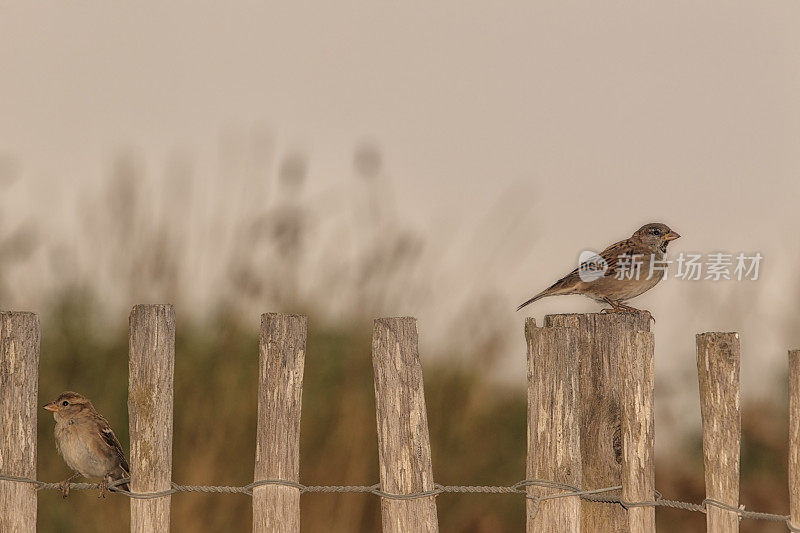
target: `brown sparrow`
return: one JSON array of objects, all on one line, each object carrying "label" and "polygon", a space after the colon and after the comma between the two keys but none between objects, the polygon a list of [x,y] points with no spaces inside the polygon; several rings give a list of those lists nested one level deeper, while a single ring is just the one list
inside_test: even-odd
[{"label": "brown sparrow", "polygon": [[520,305],[518,310],[544,297],[560,295],[581,294],[611,306],[600,312],[631,312],[639,310],[622,303],[640,295],[653,287],[663,278],[666,267],[665,259],[667,246],[669,242],[681,236],[662,223],[650,223],[640,228],[629,238],[611,245],[599,254],[581,261],[580,266],[551,286]]},{"label": "brown sparrow", "polygon": [[[129,467],[120,443],[107,422],[94,408],[89,400],[78,393],[67,391],[58,396],[56,400],[45,405],[44,409],[53,412],[55,422],[55,438],[58,450],[69,467],[75,471],[73,475],[61,482],[62,497],[67,497],[69,493],[69,482],[79,474],[87,478],[100,479],[101,496],[105,497],[110,482],[129,477]],[[126,491],[130,489],[126,483],[118,486]]]}]

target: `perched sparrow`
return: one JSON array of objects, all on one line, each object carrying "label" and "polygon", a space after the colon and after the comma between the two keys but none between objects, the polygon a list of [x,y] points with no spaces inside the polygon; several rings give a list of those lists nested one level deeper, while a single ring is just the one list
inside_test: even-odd
[{"label": "perched sparrow", "polygon": [[665,225],[658,223],[650,223],[640,228],[628,239],[616,243],[603,250],[599,255],[582,262],[580,266],[551,286],[520,305],[518,310],[544,297],[560,295],[581,294],[612,306],[601,311],[603,312],[639,311],[623,302],[640,295],[653,287],[663,278],[664,269],[651,268],[652,261],[664,261],[668,243],[681,236]]},{"label": "perched sparrow", "polygon": [[[106,420],[94,408],[89,400],[78,393],[67,391],[58,396],[56,400],[45,405],[44,409],[53,412],[55,422],[55,438],[58,450],[69,467],[76,472],[61,483],[62,495],[67,498],[69,491],[69,481],[79,474],[87,478],[100,479],[101,494],[104,498],[109,483],[129,476],[129,467],[120,444]],[[126,483],[119,486],[125,490],[130,490]]]}]

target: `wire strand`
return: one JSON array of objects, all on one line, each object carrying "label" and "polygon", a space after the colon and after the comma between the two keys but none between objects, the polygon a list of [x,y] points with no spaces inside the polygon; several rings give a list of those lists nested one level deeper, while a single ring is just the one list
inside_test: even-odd
[{"label": "wire strand", "polygon": [[[135,499],[155,499],[178,493],[227,493],[252,495],[255,488],[267,486],[280,486],[297,489],[301,493],[366,493],[393,500],[409,500],[436,496],[443,494],[487,493],[492,494],[519,494],[534,502],[534,516],[538,510],[541,502],[560,498],[577,496],[584,500],[601,503],[617,504],[626,508],[639,507],[663,507],[703,513],[710,507],[716,507],[736,514],[743,519],[762,520],[784,522],[791,533],[800,533],[800,527],[792,524],[789,516],[769,513],[751,511],[708,498],[699,504],[666,499],[656,490],[653,500],[636,502],[623,501],[619,495],[612,496],[605,494],[621,490],[622,486],[616,486],[586,490],[566,484],[540,479],[527,479],[508,486],[471,486],[434,484],[433,489],[407,494],[393,494],[381,490],[379,484],[364,486],[335,485],[331,486],[306,485],[293,481],[277,479],[264,479],[242,486],[216,486],[171,484],[171,489],[151,492],[130,492],[119,487],[130,482],[130,478],[116,480],[107,487],[110,491]],[[95,483],[72,483],[66,484],[45,482],[24,477],[0,474],[0,481],[5,481],[32,484],[39,490],[62,490],[65,486],[72,490],[98,490],[102,485]],[[550,494],[536,495],[528,493],[528,486],[559,491]]]}]

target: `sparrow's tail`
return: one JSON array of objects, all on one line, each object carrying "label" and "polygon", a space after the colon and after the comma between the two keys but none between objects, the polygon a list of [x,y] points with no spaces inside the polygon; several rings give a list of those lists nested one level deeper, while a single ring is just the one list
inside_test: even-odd
[{"label": "sparrow's tail", "polygon": [[546,290],[534,296],[528,300],[518,306],[516,310],[518,311],[530,304],[542,298],[550,295],[547,290]]},{"label": "sparrow's tail", "polygon": [[566,277],[561,279],[546,289],[542,291],[520,305],[518,306],[517,311],[530,304],[544,297],[561,295],[574,294],[575,292],[575,284],[572,274]]}]

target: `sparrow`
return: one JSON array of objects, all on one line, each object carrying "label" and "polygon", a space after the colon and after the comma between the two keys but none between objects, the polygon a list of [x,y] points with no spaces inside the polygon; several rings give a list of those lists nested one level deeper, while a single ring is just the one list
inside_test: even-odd
[{"label": "sparrow", "polygon": [[667,247],[670,242],[681,236],[662,223],[650,223],[641,227],[629,238],[611,245],[599,254],[584,261],[575,270],[520,305],[516,311],[544,297],[562,295],[581,294],[611,306],[600,312],[634,312],[641,311],[623,303],[651,289],[663,278],[666,264],[661,263],[661,269],[657,268],[657,264],[665,260]]},{"label": "sparrow", "polygon": [[[69,493],[69,482],[78,475],[88,478],[100,479],[101,496],[104,497],[110,482],[129,477],[129,467],[120,443],[105,418],[98,413],[88,399],[77,393],[68,391],[59,395],[54,401],[43,406],[47,410],[52,412],[56,422],[54,431],[56,444],[59,452],[69,467],[74,471],[73,475],[61,482],[62,497],[66,498]],[[128,482],[118,486],[125,490],[129,490]]]}]

